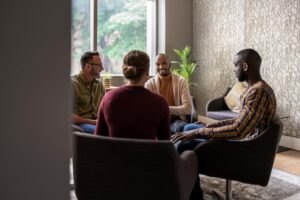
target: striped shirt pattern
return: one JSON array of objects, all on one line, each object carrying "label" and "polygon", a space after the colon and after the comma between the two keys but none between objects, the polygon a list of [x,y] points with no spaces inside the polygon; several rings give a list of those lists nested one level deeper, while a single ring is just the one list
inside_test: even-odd
[{"label": "striped shirt pattern", "polygon": [[275,115],[276,109],[276,101],[274,93],[272,89],[266,82],[262,80],[247,88],[240,97],[241,109],[240,113],[238,117],[234,119],[224,120],[210,125],[202,129],[199,129],[198,134],[210,138],[214,139],[239,140],[243,139],[245,140],[253,138],[260,133],[265,130],[273,119]]}]

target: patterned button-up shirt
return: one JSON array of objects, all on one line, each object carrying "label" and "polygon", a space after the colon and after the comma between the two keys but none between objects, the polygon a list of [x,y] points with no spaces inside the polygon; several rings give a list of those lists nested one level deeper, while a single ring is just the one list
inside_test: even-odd
[{"label": "patterned button-up shirt", "polygon": [[241,109],[240,113],[238,117],[234,119],[220,121],[216,123],[210,125],[202,129],[199,129],[198,134],[208,138],[217,139],[232,139],[239,140],[243,139],[247,140],[252,138],[259,134],[267,128],[271,121],[272,121],[276,111],[276,101],[274,93],[272,89],[266,82],[262,80],[247,88],[244,92],[240,97]]}]

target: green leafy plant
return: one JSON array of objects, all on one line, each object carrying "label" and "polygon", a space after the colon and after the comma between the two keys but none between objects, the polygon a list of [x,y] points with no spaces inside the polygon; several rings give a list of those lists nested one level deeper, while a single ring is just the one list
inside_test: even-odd
[{"label": "green leafy plant", "polygon": [[182,51],[177,49],[173,49],[174,51],[180,59],[180,62],[175,61],[171,62],[174,63],[178,65],[176,68],[172,69],[172,72],[185,78],[189,84],[190,85],[198,85],[192,82],[191,81],[191,77],[194,72],[197,65],[196,61],[194,61],[192,56],[191,47],[187,46],[182,50]]}]

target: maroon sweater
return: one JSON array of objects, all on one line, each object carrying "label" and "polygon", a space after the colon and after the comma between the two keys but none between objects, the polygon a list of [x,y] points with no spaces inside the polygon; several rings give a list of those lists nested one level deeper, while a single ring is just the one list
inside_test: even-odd
[{"label": "maroon sweater", "polygon": [[106,93],[102,100],[99,108],[97,125],[95,134],[113,137],[147,139],[170,139],[170,130],[169,132],[170,122],[168,103],[159,95],[155,94],[141,86],[123,86]]}]

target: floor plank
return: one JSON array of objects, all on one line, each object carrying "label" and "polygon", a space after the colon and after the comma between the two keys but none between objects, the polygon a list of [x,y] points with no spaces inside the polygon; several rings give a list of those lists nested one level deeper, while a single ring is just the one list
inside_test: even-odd
[{"label": "floor plank", "polygon": [[290,150],[289,151],[285,151],[280,153],[277,153],[275,159],[274,164],[274,168],[290,173],[300,176],[300,151]]}]

